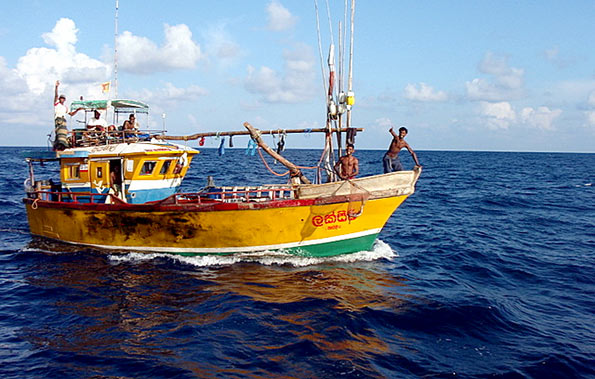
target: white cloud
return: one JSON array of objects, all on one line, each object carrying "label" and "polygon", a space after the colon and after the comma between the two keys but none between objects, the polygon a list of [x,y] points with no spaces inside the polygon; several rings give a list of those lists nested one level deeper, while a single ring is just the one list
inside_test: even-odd
[{"label": "white cloud", "polygon": [[467,95],[471,100],[490,101],[504,101],[519,98],[523,93],[523,82],[524,70],[508,66],[507,57],[502,56],[498,56],[488,51],[480,63],[479,68],[480,72],[487,74],[491,76],[491,80],[480,78],[476,78],[469,82],[466,82]]},{"label": "white cloud", "polygon": [[37,95],[42,95],[47,89],[52,90],[55,79],[60,79],[71,84],[79,84],[76,88],[71,87],[72,92],[79,94],[91,83],[98,83],[107,79],[111,72],[111,66],[81,53],[77,53],[75,45],[77,41],[77,35],[78,30],[72,20],[65,18],[59,19],[51,32],[43,34],[43,40],[49,45],[56,48],[30,48],[25,55],[19,59],[16,68],[19,76],[24,78],[30,91]]},{"label": "white cloud", "polygon": [[135,73],[145,74],[162,71],[166,71],[178,69],[189,69],[194,68],[202,56],[200,46],[192,40],[192,33],[187,25],[183,24],[171,26],[164,23],[165,42],[160,48],[152,41],[145,37],[136,36],[127,30],[118,37],[118,66],[123,70]]},{"label": "white cloud", "polygon": [[432,87],[422,82],[417,85],[413,84],[408,84],[405,88],[404,93],[404,97],[410,100],[420,101],[424,102],[435,101],[446,101],[448,98],[447,94],[443,91],[437,91]]},{"label": "white cloud", "polygon": [[204,58],[208,61],[216,59],[216,65],[218,68],[223,67],[227,67],[234,63],[235,60],[242,55],[242,49],[231,37],[227,31],[225,23],[220,23],[210,27],[201,35],[203,40],[205,41],[205,54]]},{"label": "white cloud", "polygon": [[248,66],[248,74],[245,80],[245,87],[247,91],[261,95],[262,100],[269,103],[296,103],[310,99],[316,86],[314,85],[315,73],[314,69],[315,61],[311,48],[303,44],[297,44],[293,50],[285,50],[283,56],[285,63],[284,74],[281,74],[269,67],[263,66],[256,70],[253,66]]},{"label": "white cloud", "polygon": [[268,5],[266,9],[268,16],[268,29],[275,31],[282,31],[290,29],[296,24],[297,18],[291,14],[291,12],[280,3],[276,0],[272,0]]},{"label": "white cloud", "polygon": [[587,111],[585,112],[586,116],[588,125],[592,127],[595,127],[595,111]]},{"label": "white cloud", "polygon": [[480,113],[487,125],[491,129],[508,129],[511,124],[516,121],[516,114],[509,102],[499,102],[495,103],[485,102],[480,102]]},{"label": "white cloud", "polygon": [[553,123],[561,114],[562,110],[558,109],[554,109],[550,110],[548,107],[542,106],[535,109],[529,107],[523,108],[520,115],[522,122],[532,127],[544,130],[555,130]]},{"label": "white cloud", "polygon": [[588,100],[587,102],[589,106],[595,108],[595,91],[589,94]]}]

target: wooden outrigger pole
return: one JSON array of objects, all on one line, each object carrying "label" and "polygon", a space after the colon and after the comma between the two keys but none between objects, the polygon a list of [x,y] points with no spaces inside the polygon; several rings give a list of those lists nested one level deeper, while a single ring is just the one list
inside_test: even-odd
[{"label": "wooden outrigger pole", "polygon": [[261,132],[256,129],[250,124],[245,121],[244,125],[248,131],[244,133],[249,133],[254,141],[266,152],[282,164],[289,169],[291,178],[299,178],[300,181],[305,184],[311,184],[308,178],[304,176],[297,166],[292,163],[276,152],[272,149],[262,140],[261,136]]},{"label": "wooden outrigger pole", "polygon": [[[223,131],[221,132],[206,132],[183,136],[177,136],[157,135],[153,138],[164,140],[184,140],[182,141],[195,140],[204,137],[216,137],[244,135],[251,135],[250,131]],[[271,135],[280,134],[286,134],[325,133],[329,132],[329,128],[318,128],[314,129],[284,129],[264,130],[258,131],[262,134],[267,134]],[[347,128],[335,128],[330,131],[333,132],[346,132]],[[364,131],[363,127],[355,129],[359,132]]]}]

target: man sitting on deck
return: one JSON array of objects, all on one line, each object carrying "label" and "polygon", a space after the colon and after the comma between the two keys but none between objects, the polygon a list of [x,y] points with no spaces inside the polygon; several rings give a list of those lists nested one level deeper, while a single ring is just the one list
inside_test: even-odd
[{"label": "man sitting on deck", "polygon": [[136,136],[138,132],[138,123],[136,120],[135,114],[130,114],[128,120],[124,121],[122,128],[123,129],[125,134],[125,138],[129,138],[136,137]]},{"label": "man sitting on deck", "polygon": [[90,130],[101,131],[105,131],[107,128],[107,122],[102,118],[100,113],[98,110],[94,110],[94,117],[90,119],[88,123],[87,124],[87,129]]},{"label": "man sitting on deck", "polygon": [[410,153],[415,163],[415,168],[421,167],[421,166],[415,153],[413,150],[404,139],[408,132],[406,128],[404,127],[399,128],[399,134],[395,133],[392,126],[389,131],[392,134],[393,138],[390,145],[388,150],[383,157],[383,161],[384,173],[388,173],[396,171],[402,171],[403,167],[398,157],[398,155],[401,149],[406,148]]}]

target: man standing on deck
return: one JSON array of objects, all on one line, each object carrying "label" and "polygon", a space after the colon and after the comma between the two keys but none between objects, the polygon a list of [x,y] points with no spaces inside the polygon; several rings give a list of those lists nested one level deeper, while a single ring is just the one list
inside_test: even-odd
[{"label": "man standing on deck", "polygon": [[341,179],[345,180],[352,179],[359,173],[359,163],[358,159],[353,156],[354,149],[354,145],[349,142],[346,146],[346,154],[339,159],[335,165],[334,169]]},{"label": "man standing on deck", "polygon": [[402,171],[403,167],[398,157],[398,155],[401,149],[406,148],[410,153],[415,163],[415,168],[420,168],[421,166],[415,153],[413,150],[404,139],[408,132],[406,128],[404,127],[399,128],[399,134],[395,133],[392,126],[389,131],[392,134],[393,138],[390,145],[388,150],[385,154],[383,158],[384,173],[388,173],[396,171]]},{"label": "man standing on deck", "polygon": [[65,103],[66,97],[63,95],[58,96],[58,89],[60,82],[56,80],[55,89],[54,103],[55,123],[55,131],[56,139],[54,143],[54,147],[59,150],[66,148],[68,144],[67,136],[67,129],[65,115],[67,114],[72,116],[78,112],[78,111],[83,108],[79,108],[71,112],[68,112],[68,108]]},{"label": "man standing on deck", "polygon": [[58,97],[58,89],[60,82],[56,80],[55,89],[54,105],[55,119],[55,127],[62,126],[66,126],[66,122],[65,115],[67,114],[72,116],[78,112],[78,111],[83,108],[79,108],[71,112],[68,112],[68,108],[65,103],[66,98],[63,94]]}]

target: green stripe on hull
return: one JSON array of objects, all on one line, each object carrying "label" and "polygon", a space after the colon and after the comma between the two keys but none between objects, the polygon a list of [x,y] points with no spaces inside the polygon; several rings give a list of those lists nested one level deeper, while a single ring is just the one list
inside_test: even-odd
[{"label": "green stripe on hull", "polygon": [[373,234],[365,236],[344,240],[311,245],[290,249],[292,254],[313,257],[325,257],[371,250],[378,234]]},{"label": "green stripe on hull", "polygon": [[[295,255],[310,257],[325,257],[371,250],[378,235],[377,233],[374,234],[338,241],[309,245],[285,249],[282,251]],[[227,255],[239,254],[237,253],[176,253],[174,254],[185,256]]]}]

